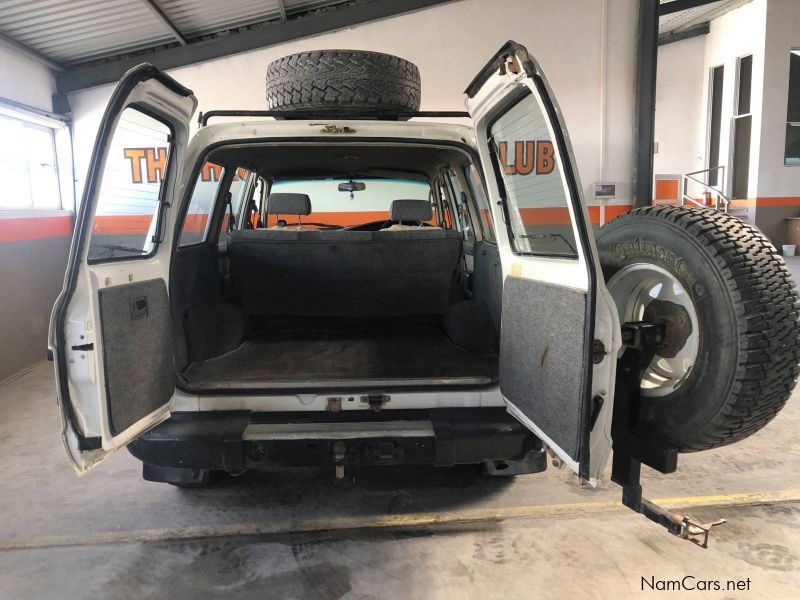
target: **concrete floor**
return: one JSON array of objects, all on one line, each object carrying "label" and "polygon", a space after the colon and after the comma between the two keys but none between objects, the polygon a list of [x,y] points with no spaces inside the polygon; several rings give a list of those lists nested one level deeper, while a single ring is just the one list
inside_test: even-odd
[{"label": "concrete floor", "polygon": [[[613,598],[642,591],[641,578],[672,579],[688,576],[724,581],[750,578],[751,593],[739,592],[739,597],[796,598],[800,582],[800,393],[768,428],[735,446],[681,458],[678,476],[646,475],[645,493],[700,519],[726,518],[729,522],[715,531],[708,551],[673,537],[641,517],[615,505],[620,489],[607,482],[594,489],[581,486],[565,470],[508,479],[483,479],[472,469],[373,469],[362,472],[354,484],[337,487],[329,470],[304,469],[252,474],[223,480],[207,490],[186,491],[141,480],[139,463],[123,450],[86,477],[76,478],[63,455],[50,365],[44,364],[0,388],[0,598],[151,598],[227,595],[264,598],[323,598],[464,597],[501,598],[534,597]],[[691,597],[737,597],[727,592],[694,592]]]},{"label": "concrete floor", "polygon": [[[393,468],[363,470],[354,484],[335,485],[330,470],[304,469],[257,473],[221,480],[209,489],[189,491],[141,480],[141,464],[123,450],[84,478],[74,476],[61,447],[51,365],[43,364],[0,388],[0,598],[200,598],[225,595],[248,598],[529,598],[533,597],[608,598],[656,594],[641,579],[672,580],[685,577],[721,581],[722,591],[685,593],[692,598],[800,598],[800,392],[796,392],[786,409],[766,429],[737,445],[699,454],[681,455],[678,474],[666,477],[648,471],[644,478],[645,495],[702,520],[725,518],[729,522],[714,531],[708,551],[671,536],[656,525],[618,505],[619,487],[604,481],[596,490],[581,485],[566,471],[550,469],[544,474],[487,480],[470,468],[417,470]],[[749,579],[749,591],[725,591],[726,581]]]}]

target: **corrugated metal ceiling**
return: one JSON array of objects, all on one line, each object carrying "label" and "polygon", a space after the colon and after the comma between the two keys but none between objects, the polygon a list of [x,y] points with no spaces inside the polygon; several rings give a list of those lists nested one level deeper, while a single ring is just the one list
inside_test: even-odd
[{"label": "corrugated metal ceiling", "polygon": [[[720,0],[710,3],[680,11],[666,15],[662,15],[659,19],[659,34],[678,33],[707,22],[752,1],[753,0]],[[664,5],[670,4],[673,0],[662,0],[661,4]]]},{"label": "corrugated metal ceiling", "polygon": [[0,0],[0,33],[42,55],[67,67],[160,46],[179,44],[177,37],[149,5],[154,4],[183,36],[188,39],[219,34],[264,22],[277,21],[331,6],[344,4],[344,0],[207,0]]},{"label": "corrugated metal ceiling", "polygon": [[[354,4],[367,0],[0,0],[0,35],[66,67],[72,67],[153,48],[179,45],[181,41],[159,14],[159,10],[178,32],[183,41],[222,35],[262,23],[281,21],[337,5]],[[678,33],[706,22],[751,0],[719,0],[660,17],[659,34]],[[676,0],[661,0],[666,6]]]},{"label": "corrugated metal ceiling", "polygon": [[174,37],[158,20],[145,4],[137,0],[105,0],[101,3],[91,0],[1,0],[0,5],[0,31],[42,54],[64,64],[80,62],[96,58],[150,47],[174,41]]}]

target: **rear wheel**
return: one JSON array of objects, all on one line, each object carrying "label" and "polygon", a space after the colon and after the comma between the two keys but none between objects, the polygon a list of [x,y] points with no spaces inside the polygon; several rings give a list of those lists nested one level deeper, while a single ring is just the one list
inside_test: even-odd
[{"label": "rear wheel", "polygon": [[643,376],[639,429],[685,452],[709,449],[741,440],[762,428],[783,408],[797,380],[800,357],[800,334],[797,290],[785,263],[762,233],[732,216],[709,209],[681,207],[656,207],[634,210],[600,229],[597,242],[607,287],[614,298],[621,321],[653,321],[667,324],[667,339]]}]

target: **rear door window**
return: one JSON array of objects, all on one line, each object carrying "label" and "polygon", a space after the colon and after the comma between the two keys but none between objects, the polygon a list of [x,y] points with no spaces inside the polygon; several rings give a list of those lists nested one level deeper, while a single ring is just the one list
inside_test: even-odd
[{"label": "rear door window", "polygon": [[570,193],[561,168],[561,158],[555,154],[547,117],[533,94],[526,93],[515,101],[488,127],[496,159],[496,169],[505,189],[505,204],[514,253],[578,259],[573,217],[570,208]]},{"label": "rear door window", "polygon": [[158,243],[158,232],[162,202],[162,187],[167,177],[171,151],[171,129],[169,125],[135,108],[129,107],[122,112],[109,147],[94,217],[87,260],[94,263],[112,260],[148,256],[154,253]]}]

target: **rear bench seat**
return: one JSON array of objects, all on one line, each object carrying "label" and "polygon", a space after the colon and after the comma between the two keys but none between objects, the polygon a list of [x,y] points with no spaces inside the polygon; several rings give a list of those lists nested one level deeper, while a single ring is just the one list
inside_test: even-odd
[{"label": "rear bench seat", "polygon": [[462,237],[457,231],[431,228],[415,228],[415,231],[399,231],[257,230],[236,231],[231,234],[228,248],[234,285],[246,314],[258,317],[392,317],[442,315],[457,297],[455,283],[462,250]]}]

